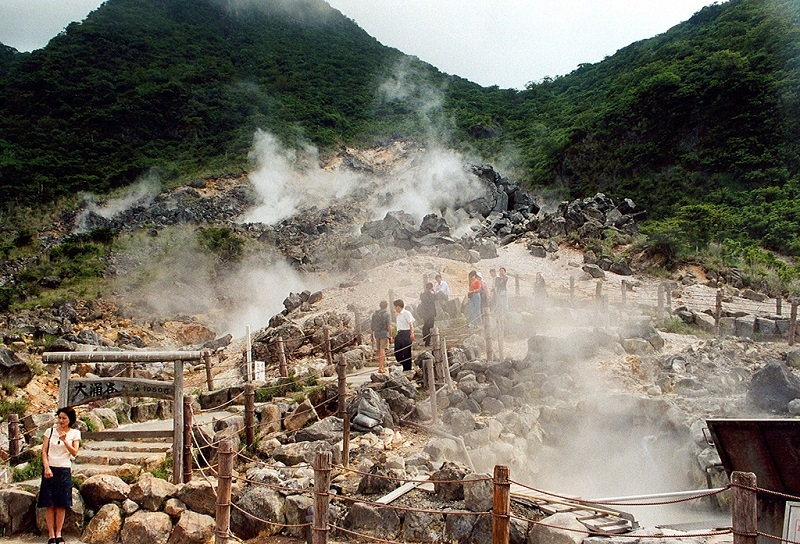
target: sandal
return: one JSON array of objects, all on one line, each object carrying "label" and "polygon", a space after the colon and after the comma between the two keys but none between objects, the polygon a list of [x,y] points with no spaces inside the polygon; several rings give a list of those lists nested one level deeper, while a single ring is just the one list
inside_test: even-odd
[{"label": "sandal", "polygon": [[64,538],[60,536],[55,538],[55,544],[64,544],[65,542]]}]

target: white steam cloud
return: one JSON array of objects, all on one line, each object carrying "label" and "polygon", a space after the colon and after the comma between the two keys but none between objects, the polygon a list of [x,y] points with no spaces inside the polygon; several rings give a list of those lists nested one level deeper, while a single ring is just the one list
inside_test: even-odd
[{"label": "white steam cloud", "polygon": [[346,196],[360,184],[359,176],[352,172],[322,170],[319,163],[317,150],[310,145],[299,151],[288,149],[282,146],[274,135],[258,130],[255,135],[253,148],[250,153],[250,158],[256,165],[255,170],[249,174],[249,178],[260,199],[260,204],[243,218],[243,222],[255,222],[273,225],[296,214],[301,208],[309,206],[324,207],[329,205],[336,199]]},{"label": "white steam cloud", "polygon": [[148,316],[172,317],[182,315],[196,316],[219,336],[229,333],[236,337],[243,336],[247,325],[256,328],[265,327],[271,317],[283,310],[283,300],[290,292],[315,291],[322,287],[321,282],[314,277],[300,274],[278,255],[256,255],[219,273],[214,256],[200,249],[194,229],[187,227],[162,229],[143,257],[137,257],[137,252],[132,249],[123,259],[130,261],[139,261],[137,266],[128,267],[127,273],[119,279],[126,298],[142,313]]},{"label": "white steam cloud", "polygon": [[159,193],[161,189],[161,181],[156,173],[150,171],[124,190],[120,196],[110,198],[98,205],[93,194],[84,195],[86,206],[84,210],[75,220],[77,233],[87,231],[87,218],[89,214],[93,213],[106,219],[111,219],[134,206],[148,206]]}]

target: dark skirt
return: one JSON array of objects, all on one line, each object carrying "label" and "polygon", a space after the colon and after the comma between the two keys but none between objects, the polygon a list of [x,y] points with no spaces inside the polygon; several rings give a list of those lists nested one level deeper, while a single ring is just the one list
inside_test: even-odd
[{"label": "dark skirt", "polygon": [[412,366],[412,344],[410,336],[410,330],[401,330],[397,332],[394,343],[394,353],[396,361],[401,364],[404,370],[411,370]]},{"label": "dark skirt", "polygon": [[70,468],[54,467],[50,467],[54,475],[50,478],[42,477],[37,503],[37,508],[55,507],[72,508],[72,480]]}]

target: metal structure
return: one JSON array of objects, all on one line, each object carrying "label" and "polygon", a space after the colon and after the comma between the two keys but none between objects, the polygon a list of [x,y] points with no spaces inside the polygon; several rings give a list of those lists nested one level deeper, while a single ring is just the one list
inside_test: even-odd
[{"label": "metal structure", "polygon": [[[800,496],[800,419],[710,419],[706,422],[726,473],[730,477],[733,472],[753,472],[756,476],[758,488],[788,495]],[[758,528],[761,532],[774,535],[781,535],[783,530],[783,521],[787,498],[762,491],[758,493]],[[759,544],[775,544],[769,540],[759,535],[758,540]]]}]

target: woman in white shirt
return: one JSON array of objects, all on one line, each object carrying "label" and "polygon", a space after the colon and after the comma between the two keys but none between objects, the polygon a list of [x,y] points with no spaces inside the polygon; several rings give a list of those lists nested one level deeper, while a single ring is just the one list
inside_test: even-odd
[{"label": "woman in white shirt", "polygon": [[43,474],[37,503],[37,507],[47,509],[45,515],[49,536],[48,544],[62,544],[64,540],[61,534],[66,514],[66,508],[72,508],[72,490],[71,461],[77,453],[81,436],[80,431],[71,427],[76,423],[76,413],[72,407],[62,407],[56,413],[58,420],[56,426],[44,432],[44,441],[42,447],[42,454]]}]

